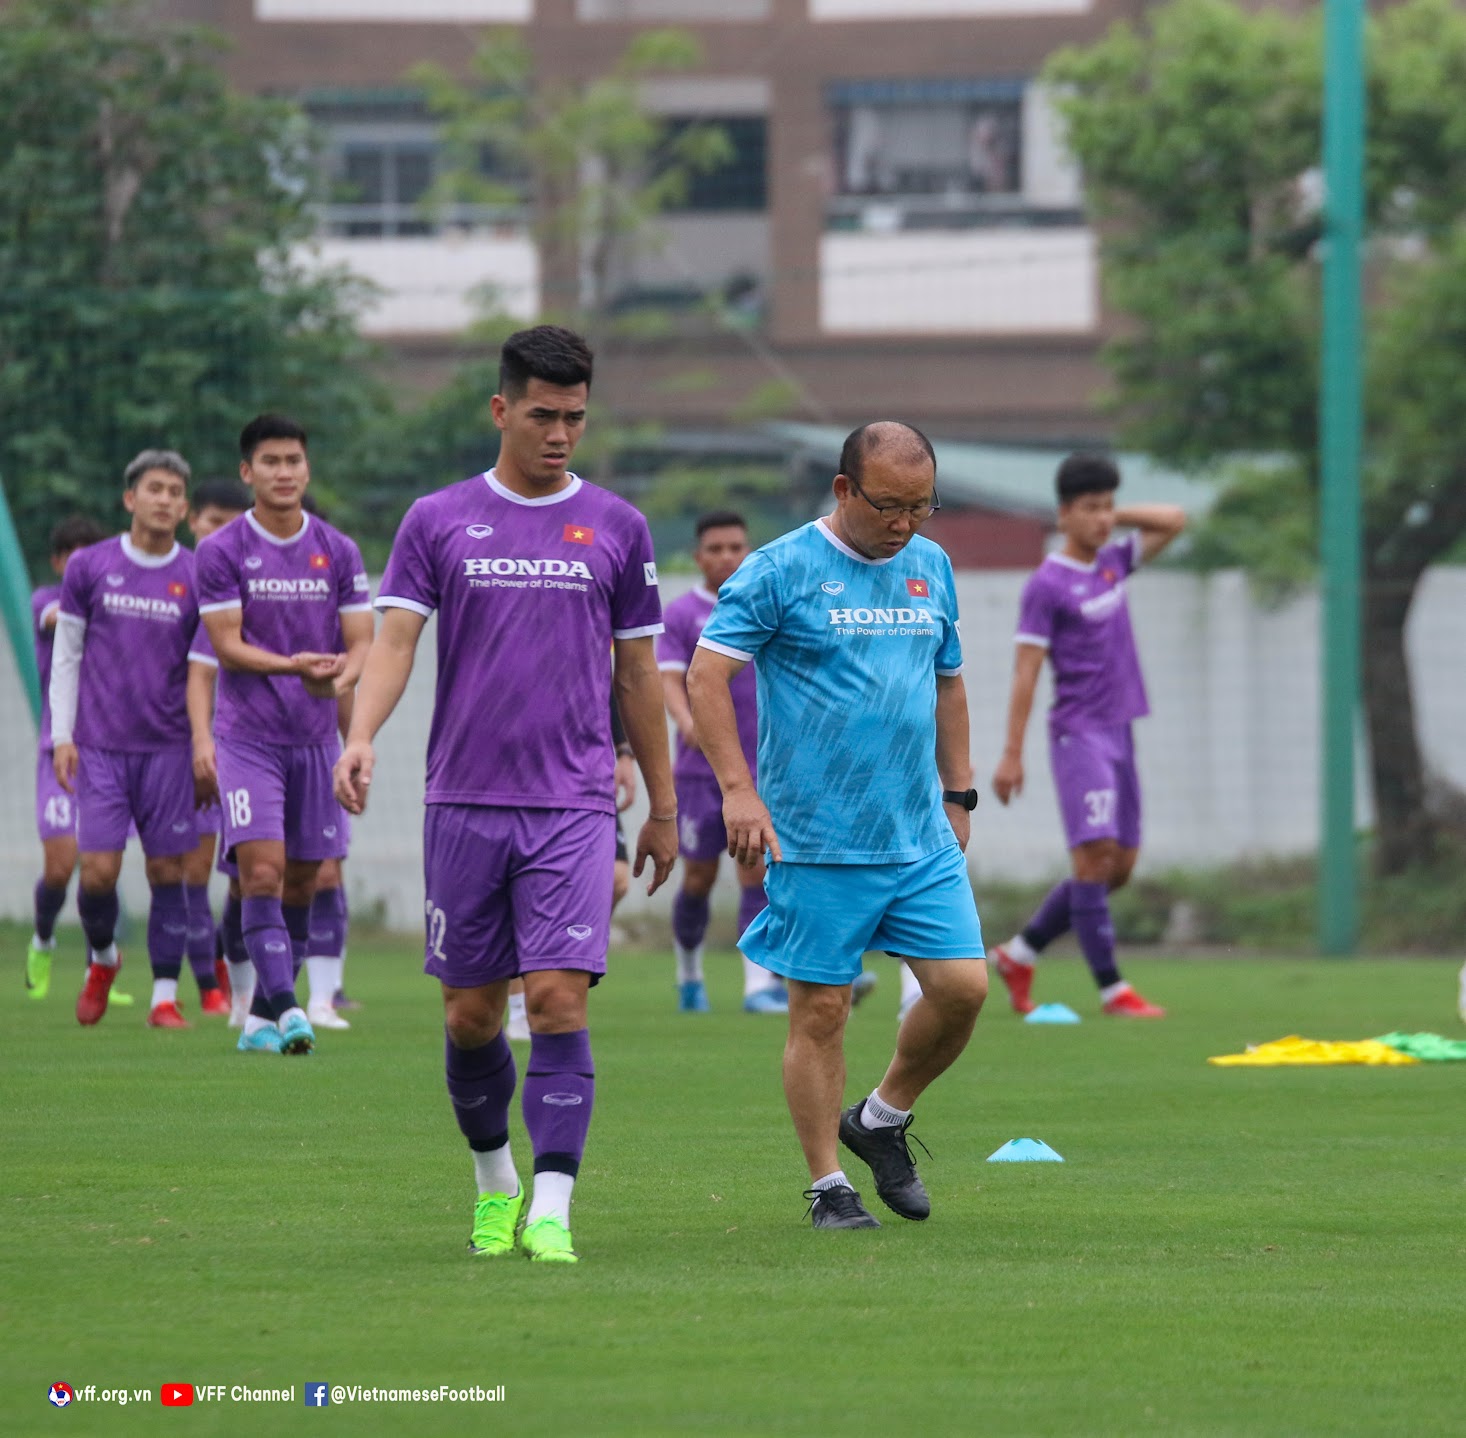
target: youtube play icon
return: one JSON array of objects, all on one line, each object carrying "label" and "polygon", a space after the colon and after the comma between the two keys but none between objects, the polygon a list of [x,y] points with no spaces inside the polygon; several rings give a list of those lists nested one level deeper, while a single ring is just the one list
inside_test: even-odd
[{"label": "youtube play icon", "polygon": [[160,1390],[160,1399],[163,1406],[188,1406],[194,1403],[194,1386],[190,1383],[175,1383],[163,1385]]}]

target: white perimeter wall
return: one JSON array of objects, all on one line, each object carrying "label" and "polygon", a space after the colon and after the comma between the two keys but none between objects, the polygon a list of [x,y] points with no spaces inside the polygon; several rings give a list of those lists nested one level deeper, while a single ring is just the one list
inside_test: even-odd
[{"label": "white perimeter wall", "polygon": [[[1297,853],[1313,849],[1317,834],[1318,605],[1311,595],[1272,612],[1255,604],[1241,575],[1141,574],[1129,588],[1154,714],[1136,728],[1147,812],[1143,868],[1212,864],[1247,856]],[[1011,638],[1022,574],[959,575],[973,750],[984,798],[976,814],[969,858],[976,878],[1042,878],[1063,868],[1064,857],[1040,716],[1029,730],[1026,794],[1007,811],[992,799],[987,783],[1001,746],[1012,655]],[[405,699],[380,738],[372,811],[357,825],[347,879],[357,908],[377,902],[394,927],[416,928],[421,914],[420,841],[423,762],[434,685],[434,629],[430,622]],[[1441,569],[1426,577],[1408,632],[1424,748],[1431,766],[1466,787],[1466,685],[1461,664],[1461,615],[1466,612],[1466,569]],[[38,861],[33,812],[34,731],[8,649],[0,653],[0,731],[12,737],[0,755],[0,912],[16,919],[29,914]],[[142,913],[147,898],[139,856],[132,852],[124,868],[124,895],[131,910]],[[634,884],[624,911],[668,912],[670,890],[648,901]],[[668,576],[662,586],[667,601],[689,588],[690,579]],[[1370,813],[1361,766],[1359,817],[1368,823]],[[628,829],[633,835],[646,809],[638,803]],[[731,880],[725,875],[722,903],[732,903]]]}]

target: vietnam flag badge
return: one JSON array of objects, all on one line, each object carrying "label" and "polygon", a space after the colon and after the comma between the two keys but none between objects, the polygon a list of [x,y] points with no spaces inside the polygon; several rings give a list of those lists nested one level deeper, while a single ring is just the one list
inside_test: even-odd
[{"label": "vietnam flag badge", "polygon": [[183,598],[187,592],[187,587],[183,582],[176,581],[168,583],[168,593],[171,598]]},{"label": "vietnam flag badge", "polygon": [[909,597],[928,598],[930,594],[928,582],[922,579],[906,579],[906,585]]},{"label": "vietnam flag badge", "polygon": [[593,545],[595,532],[592,527],[581,525],[565,524],[562,537],[565,542],[569,542],[586,545]]},{"label": "vietnam flag badge", "polygon": [[329,568],[329,561],[328,556],[323,553],[313,553],[310,557],[309,563],[311,568],[317,570],[323,570]]}]

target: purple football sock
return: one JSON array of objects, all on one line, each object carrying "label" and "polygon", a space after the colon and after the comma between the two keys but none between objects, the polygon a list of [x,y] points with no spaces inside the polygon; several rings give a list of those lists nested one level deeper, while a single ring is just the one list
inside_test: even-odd
[{"label": "purple football sock", "polygon": [[509,1141],[508,1114],[516,1084],[516,1072],[513,1055],[507,1038],[501,1030],[488,1044],[476,1049],[460,1049],[445,1033],[445,1064],[447,1088],[460,1129],[473,1150],[487,1152],[501,1147]]},{"label": "purple football sock", "polygon": [[673,934],[678,944],[687,949],[694,949],[703,942],[709,922],[709,901],[707,896],[696,897],[688,894],[685,889],[679,889],[674,901],[672,919]]},{"label": "purple football sock", "polygon": [[152,887],[147,933],[148,950],[154,979],[176,979],[181,971],[189,935],[188,901],[184,883],[160,884]]},{"label": "purple football sock", "polygon": [[534,1172],[554,1171],[577,1176],[590,1122],[594,1097],[594,1066],[587,1029],[565,1034],[532,1034],[530,1055],[522,1092],[523,1113],[534,1152]]},{"label": "purple football sock", "polygon": [[214,925],[209,903],[208,885],[187,885],[188,925],[187,956],[191,971],[201,992],[216,988],[217,984],[214,974],[215,942]]},{"label": "purple football sock", "polygon": [[309,956],[336,958],[344,954],[346,933],[346,908],[342,888],[318,889],[312,900],[309,927],[310,935]]},{"label": "purple football sock", "polygon": [[83,888],[78,892],[78,913],[90,948],[94,951],[104,951],[113,943],[120,910],[120,903],[115,890],[102,894],[91,894]]},{"label": "purple football sock", "polygon": [[276,898],[245,896],[242,901],[242,929],[246,950],[255,967],[257,982],[253,1012],[262,1017],[277,1019],[291,1008],[298,1006],[294,991],[290,933],[286,928],[280,900]]},{"label": "purple football sock", "polygon": [[297,978],[309,950],[311,905],[282,904],[283,921],[290,939],[293,978]]},{"label": "purple football sock", "polygon": [[231,895],[226,900],[221,918],[221,928],[225,958],[233,965],[251,962],[243,939],[242,900]]},{"label": "purple football sock", "polygon": [[762,884],[741,888],[738,918],[738,932],[740,937],[752,922],[767,906],[767,896]]},{"label": "purple football sock", "polygon": [[1040,952],[1070,929],[1072,902],[1071,880],[1062,880],[1051,889],[1021,932],[1023,937],[1036,954]]},{"label": "purple football sock", "polygon": [[1108,886],[1102,883],[1083,883],[1076,880],[1071,882],[1072,921],[1080,947],[1097,985],[1102,989],[1121,981],[1115,959],[1115,936],[1108,901]]},{"label": "purple football sock", "polygon": [[34,891],[34,933],[43,943],[52,940],[56,920],[65,903],[68,887],[53,888],[47,885],[43,878],[37,882]]}]

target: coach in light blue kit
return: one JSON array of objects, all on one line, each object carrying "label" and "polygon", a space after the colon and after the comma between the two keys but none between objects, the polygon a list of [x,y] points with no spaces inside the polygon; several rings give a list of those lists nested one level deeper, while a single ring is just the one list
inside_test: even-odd
[{"label": "coach in light blue kit", "polygon": [[[839,1142],[869,1164],[881,1201],[906,1219],[926,1219],[931,1205],[905,1141],[916,1099],[964,1050],[987,990],[982,936],[963,854],[975,805],[955,590],[950,560],[916,532],[937,508],[935,454],[924,434],[888,420],[864,426],[847,437],[834,483],[835,512],[756,551],[722,587],[687,678],[699,739],[722,788],[730,854],[747,865],[768,851],[768,906],[739,941],[746,956],[790,981],[790,1027],[783,1068],[786,1099],[811,1172],[810,1215],[816,1228],[878,1227],[839,1165]],[[895,1054],[877,1089],[842,1112],[843,1036],[854,979],[869,948],[906,958],[923,992],[900,1026]],[[756,665],[759,717],[757,790],[739,744],[728,682],[749,661]]]}]

